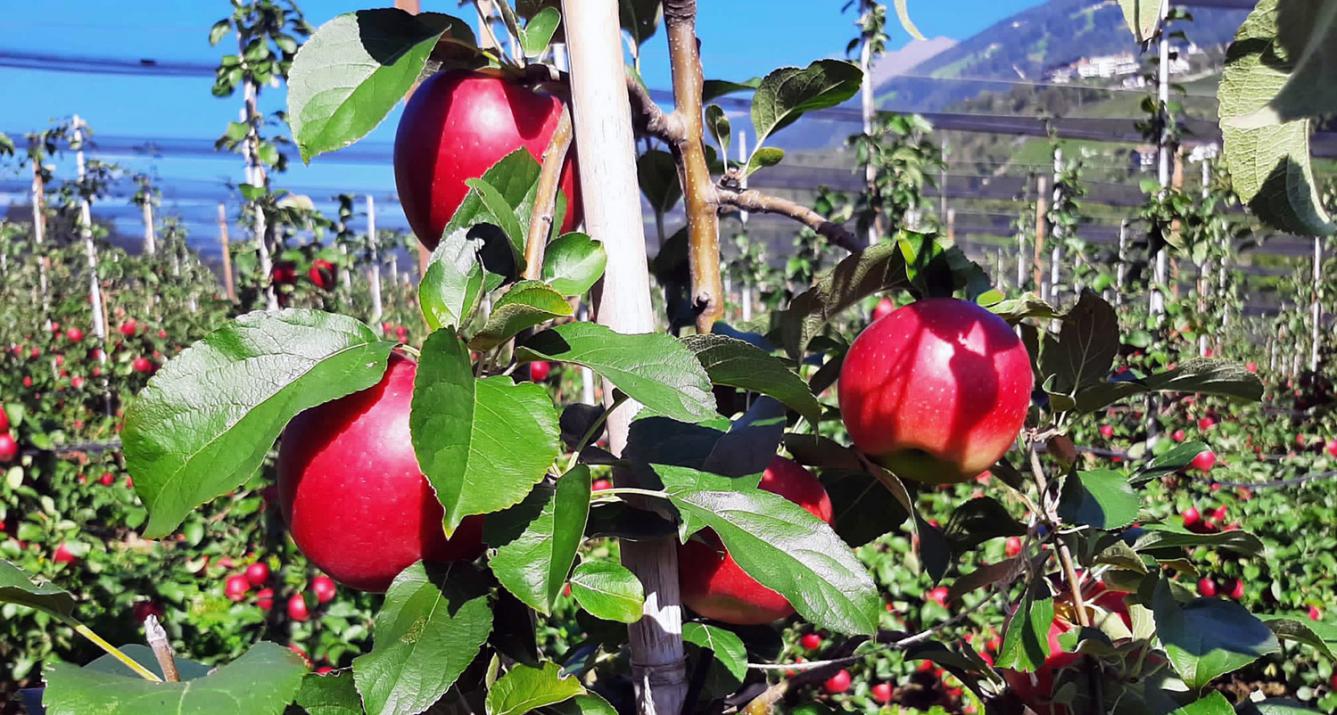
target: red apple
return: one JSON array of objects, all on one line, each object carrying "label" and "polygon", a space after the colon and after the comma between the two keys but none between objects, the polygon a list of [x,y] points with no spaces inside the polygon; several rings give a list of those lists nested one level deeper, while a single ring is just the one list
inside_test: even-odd
[{"label": "red apple", "polygon": [[398,573],[419,560],[438,562],[475,558],[481,551],[482,519],[467,518],[449,541],[442,532],[443,509],[419,467],[410,439],[409,417],[416,363],[398,354],[392,354],[384,377],[373,387],[311,409],[297,416],[285,430],[278,457],[280,507],[296,544],[314,564],[338,582],[359,590],[384,591]]},{"label": "red apple", "polygon": [[67,544],[61,543],[53,553],[52,560],[58,564],[74,564],[78,562],[78,557],[69,549]]},{"label": "red apple", "polygon": [[128,319],[119,326],[119,332],[125,337],[132,337],[136,334],[138,326],[135,320],[131,319]]},{"label": "red apple", "polygon": [[1246,370],[1251,373],[1256,373],[1258,370],[1258,364],[1254,361],[1248,361],[1245,366]]},{"label": "red apple", "polygon": [[885,705],[891,702],[894,695],[894,691],[892,685],[886,682],[881,682],[873,685],[870,689],[870,695],[874,701],[880,704]]},{"label": "red apple", "polygon": [[297,622],[304,622],[310,619],[310,612],[304,597],[301,593],[293,593],[287,601],[287,614],[290,619]]},{"label": "red apple", "polygon": [[257,561],[247,566],[245,570],[245,577],[249,584],[257,587],[262,586],[267,583],[270,577],[270,568],[264,561]]},{"label": "red apple", "polygon": [[7,432],[0,432],[0,463],[8,463],[13,461],[19,454],[19,445],[11,434]]},{"label": "red apple", "polygon": [[823,690],[828,694],[839,694],[848,691],[851,685],[852,679],[850,673],[845,669],[841,669],[823,683]]},{"label": "red apple", "polygon": [[274,604],[274,592],[272,588],[263,588],[256,592],[256,606],[263,611],[267,611],[271,610]]},{"label": "red apple", "polygon": [[132,362],[131,366],[133,371],[137,373],[146,374],[154,371],[154,364],[147,358],[143,356],[137,356]]},{"label": "red apple", "polygon": [[[434,249],[445,226],[469,191],[465,180],[480,177],[497,161],[522,146],[537,160],[548,145],[564,108],[561,100],[489,73],[466,71],[447,71],[430,76],[417,87],[405,108],[397,132],[394,151],[395,178],[401,205],[415,234],[426,247]],[[568,202],[561,232],[569,232],[582,220],[575,151],[572,147],[562,170],[560,187]]]},{"label": "red apple", "polygon": [[335,582],[327,576],[321,575],[315,577],[311,583],[311,590],[316,599],[319,604],[324,604],[329,602],[336,596],[337,588]]},{"label": "red apple", "polygon": [[614,486],[610,479],[601,478],[593,481],[591,485],[592,491],[598,491],[612,489]]},{"label": "red apple", "polygon": [[308,277],[317,288],[327,291],[334,289],[337,269],[333,263],[324,259],[318,258],[313,261],[308,273]]},{"label": "red apple", "polygon": [[896,309],[895,305],[889,298],[882,298],[876,305],[872,312],[872,320],[877,320],[893,313]]},{"label": "red apple", "polygon": [[821,647],[822,643],[822,638],[817,633],[806,633],[801,637],[799,642],[800,646],[806,650],[813,651]]},{"label": "red apple", "polygon": [[9,416],[3,405],[0,405],[0,432],[8,432],[11,427]]},{"label": "red apple", "polygon": [[545,382],[549,377],[551,370],[551,366],[549,362],[545,361],[534,361],[529,364],[529,374],[531,382]]},{"label": "red apple", "polygon": [[852,344],[842,366],[838,391],[842,418],[856,446],[901,476],[933,484],[963,482],[993,465],[1012,445],[1024,423],[1030,403],[1032,372],[1026,348],[1004,320],[975,304],[950,298],[933,298],[907,305],[867,327]]},{"label": "red apple", "polygon": [[1201,515],[1198,509],[1191,506],[1182,513],[1183,524],[1186,528],[1190,528],[1200,523],[1201,519]]},{"label": "red apple", "polygon": [[1114,429],[1112,425],[1106,424],[1102,424],[1099,428],[1100,435],[1105,439],[1109,439],[1113,437],[1114,433]]},{"label": "red apple", "polygon": [[231,601],[238,602],[242,600],[250,589],[251,584],[243,574],[234,574],[226,579],[224,592],[226,597]]},{"label": "red apple", "polygon": [[1071,715],[1072,709],[1065,705],[1054,703],[1053,699],[1057,677],[1060,671],[1075,666],[1081,658],[1080,654],[1063,652],[1051,654],[1033,673],[1007,669],[1002,670],[1007,685],[1023,704],[1039,715]]},{"label": "red apple", "polygon": [[1236,578],[1229,595],[1230,598],[1236,601],[1239,601],[1243,599],[1246,593],[1245,583],[1242,579]]},{"label": "red apple", "polygon": [[67,339],[72,342],[80,342],[84,337],[83,331],[77,327],[70,327],[65,334]]},{"label": "red apple", "polygon": [[1213,451],[1209,450],[1204,450],[1194,457],[1189,464],[1191,468],[1204,473],[1209,473],[1215,465],[1217,460]]},{"label": "red apple", "polygon": [[281,261],[274,264],[271,270],[271,279],[273,284],[278,285],[286,285],[295,283],[297,274],[295,264],[289,261]]},{"label": "red apple", "polygon": [[[725,550],[714,532],[702,531],[697,538],[679,546],[679,570],[682,602],[698,614],[722,622],[737,625],[762,625],[793,614],[793,608],[783,596],[763,586],[745,572]],[[777,456],[763,473],[760,488],[786,498],[829,524],[833,518],[833,510],[829,497],[818,479],[799,464]]]},{"label": "red apple", "polygon": [[1200,431],[1206,431],[1215,426],[1216,422],[1214,418],[1210,416],[1203,416],[1197,422],[1197,426]]},{"label": "red apple", "polygon": [[1009,557],[1015,557],[1021,554],[1023,546],[1023,543],[1020,537],[1014,536],[1006,538],[1005,545],[1005,554]]},{"label": "red apple", "polygon": [[1331,457],[1337,458],[1337,438],[1329,440],[1326,446],[1326,450]]},{"label": "red apple", "polygon": [[1317,621],[1322,619],[1322,613],[1320,609],[1314,605],[1310,605],[1308,611],[1308,618],[1311,620]]},{"label": "red apple", "polygon": [[1186,432],[1182,429],[1176,429],[1171,436],[1172,440],[1176,442],[1183,442],[1186,438]]},{"label": "red apple", "polygon": [[1214,598],[1217,594],[1217,588],[1215,583],[1211,578],[1204,576],[1198,581],[1197,588],[1198,592],[1202,597],[1209,598]]},{"label": "red apple", "polygon": [[929,590],[926,595],[926,599],[939,604],[945,607],[947,605],[950,593],[948,589],[944,586],[938,586]]},{"label": "red apple", "polygon": [[115,484],[115,475],[110,472],[104,472],[99,479],[99,483],[103,486],[109,487]]}]

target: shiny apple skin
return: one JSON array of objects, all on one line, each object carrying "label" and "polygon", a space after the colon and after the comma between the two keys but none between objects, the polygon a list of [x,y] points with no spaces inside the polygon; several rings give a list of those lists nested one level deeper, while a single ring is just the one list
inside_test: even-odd
[{"label": "shiny apple skin", "polygon": [[[693,540],[679,546],[679,567],[682,602],[697,614],[721,622],[736,625],[761,625],[789,616],[795,611],[783,596],[763,586],[745,572],[725,550],[714,532],[704,531],[700,535],[705,541]],[[763,473],[759,488],[783,496],[829,524],[833,518],[833,508],[824,487],[812,473],[793,461],[777,456]]]},{"label": "shiny apple skin", "polygon": [[482,519],[467,518],[449,541],[442,530],[443,510],[418,465],[410,439],[409,417],[416,363],[393,353],[383,379],[371,388],[308,410],[297,416],[284,431],[278,458],[280,507],[297,547],[318,567],[341,584],[364,591],[384,591],[399,572],[419,560],[435,563],[474,558],[482,552]]},{"label": "shiny apple skin", "polygon": [[[469,190],[465,180],[482,176],[493,164],[519,147],[524,147],[539,161],[559,121],[563,103],[555,97],[482,72],[455,70],[434,74],[416,88],[399,123],[394,149],[395,180],[401,205],[416,236],[427,248],[435,248],[446,225]],[[582,217],[575,152],[573,145],[562,168],[560,187],[567,200],[567,211],[560,230],[564,233],[575,229]]]},{"label": "shiny apple skin", "polygon": [[838,389],[841,415],[855,445],[901,476],[925,483],[942,484],[964,481],[991,467],[1011,447],[1025,421],[1034,382],[1027,349],[1005,321],[973,303],[949,298],[932,298],[907,305],[871,324],[855,339],[843,362]]}]

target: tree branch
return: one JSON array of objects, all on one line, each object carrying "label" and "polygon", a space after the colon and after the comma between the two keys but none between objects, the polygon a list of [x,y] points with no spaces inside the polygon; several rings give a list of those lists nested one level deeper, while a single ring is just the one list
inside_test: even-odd
[{"label": "tree branch", "polygon": [[697,314],[698,333],[709,333],[713,325],[723,314],[723,290],[720,267],[718,199],[705,157],[702,95],[704,82],[695,27],[697,0],[664,0],[664,10],[676,107],[673,114],[684,130],[675,144],[680,154],[684,181],[683,189],[688,228],[689,264],[691,279],[691,299]]},{"label": "tree branch", "polygon": [[523,277],[527,280],[540,280],[542,273],[542,266],[547,243],[551,232],[562,169],[572,142],[573,130],[570,112],[564,107],[561,112],[558,123],[548,144],[543,153],[541,170],[536,190],[536,196],[529,223],[525,249],[525,265]]},{"label": "tree branch", "polygon": [[811,209],[793,201],[768,195],[752,189],[734,190],[721,188],[716,191],[719,204],[751,212],[768,213],[785,216],[804,224],[833,243],[851,252],[861,251],[866,247],[851,233],[840,224],[830,221]]},{"label": "tree branch", "polygon": [[675,114],[666,114],[653,99],[644,85],[631,73],[626,74],[626,84],[629,92],[634,127],[640,133],[652,135],[671,145],[675,145],[686,139],[686,130],[683,124]]}]

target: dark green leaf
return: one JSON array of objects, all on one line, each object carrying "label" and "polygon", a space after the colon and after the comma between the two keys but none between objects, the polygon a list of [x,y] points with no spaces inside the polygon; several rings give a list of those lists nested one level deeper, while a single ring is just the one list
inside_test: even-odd
[{"label": "dark green leaf", "polygon": [[858,66],[848,62],[833,60],[818,60],[805,68],[787,67],[771,71],[759,84],[754,95],[751,110],[757,145],[761,145],[771,134],[791,124],[806,112],[840,105],[859,91],[862,73]]},{"label": "dark green leaf", "polygon": [[[1295,641],[1313,647],[1324,658],[1330,661],[1337,660],[1337,639],[1332,638],[1332,627],[1325,628],[1321,625],[1307,619],[1293,618],[1280,615],[1265,615],[1260,618],[1279,639]],[[1326,629],[1327,634],[1319,632]]]},{"label": "dark green leaf", "polygon": [[808,344],[833,317],[871,294],[908,288],[910,284],[905,272],[906,267],[904,257],[895,243],[883,242],[846,257],[810,289],[794,298],[787,309],[779,314],[779,339],[789,357],[796,359],[806,351]]},{"label": "dark green leaf", "polygon": [[482,241],[468,237],[468,230],[464,228],[445,234],[432,253],[427,269],[419,286],[419,304],[426,323],[432,331],[447,327],[463,328],[467,323],[485,290],[485,271],[478,255]]},{"label": "dark green leaf", "polygon": [[49,583],[36,584],[27,573],[7,560],[0,560],[0,602],[13,603],[42,610],[62,618],[71,617],[75,606],[75,599],[71,593]]},{"label": "dark green leaf", "polygon": [[1197,455],[1208,449],[1208,445],[1202,442],[1194,440],[1190,440],[1176,445],[1167,451],[1153,458],[1138,468],[1137,473],[1131,481],[1134,486],[1142,484],[1165,474],[1176,472],[1186,468]]},{"label": "dark green leaf", "polygon": [[445,511],[445,529],[450,535],[466,516],[491,513],[518,504],[545,475],[548,467],[560,452],[558,415],[544,387],[530,383],[515,385],[509,376],[475,379],[466,346],[448,329],[430,335],[422,347],[421,363],[416,374],[410,421],[415,454]]},{"label": "dark green leaf", "polygon": [[770,396],[782,402],[815,424],[820,416],[821,406],[802,379],[777,358],[741,340],[714,334],[689,335],[682,340],[695,355],[705,369],[712,383],[734,387]]},{"label": "dark green leaf", "polygon": [[638,180],[641,190],[653,209],[661,213],[670,212],[682,197],[682,191],[676,163],[671,154],[663,150],[651,149],[640,155],[637,159]]},{"label": "dark green leaf", "polygon": [[1222,693],[1217,691],[1173,711],[1170,715],[1235,715],[1235,709]]},{"label": "dark green leaf", "polygon": [[1225,361],[1202,358],[1191,358],[1180,362],[1175,369],[1149,376],[1144,382],[1151,389],[1161,391],[1186,392],[1241,398],[1252,401],[1259,401],[1263,394],[1263,385],[1259,378],[1239,365]]},{"label": "dark green leaf", "polygon": [[621,27],[628,32],[635,44],[640,45],[654,35],[662,14],[661,0],[618,0],[619,8],[619,16]]},{"label": "dark green leaf", "polygon": [[1225,549],[1248,556],[1256,556],[1264,551],[1264,544],[1254,535],[1242,530],[1226,531],[1209,534],[1199,534],[1187,531],[1179,527],[1162,524],[1149,524],[1144,527],[1144,533],[1136,541],[1134,547],[1139,552],[1163,548],[1205,546],[1221,549]]},{"label": "dark green leaf", "polygon": [[1013,668],[1021,671],[1032,672],[1041,665],[1050,654],[1048,633],[1054,618],[1054,606],[1052,598],[1037,596],[1037,589],[1030,589],[1006,624],[1002,643],[996,661],[997,668]]},{"label": "dark green leaf", "polygon": [[492,310],[482,328],[469,339],[469,346],[476,350],[489,350],[517,335],[523,330],[559,317],[568,317],[573,314],[573,310],[562,294],[540,281],[522,281],[512,285],[493,305]]},{"label": "dark green leaf", "polygon": [[833,527],[838,535],[851,546],[856,548],[898,528],[907,517],[904,507],[872,476],[862,471],[846,471],[838,469],[824,469],[821,479],[833,505]]},{"label": "dark green leaf", "polygon": [[986,541],[1000,537],[1025,535],[1027,531],[1025,525],[1016,520],[1001,503],[990,497],[979,497],[968,501],[956,508],[947,524],[944,535],[951,544],[954,552],[963,553]]},{"label": "dark green leaf", "polygon": [[1126,475],[1117,470],[1094,470],[1090,471],[1079,471],[1065,478],[1058,512],[1065,522],[1106,530],[1116,529],[1126,526],[1134,521],[1140,507],[1140,501]]},{"label": "dark green leaf", "polygon": [[565,234],[549,243],[546,248],[542,270],[542,279],[555,290],[567,296],[582,296],[603,276],[607,259],[603,244],[582,233]]},{"label": "dark green leaf", "polygon": [[420,562],[402,571],[390,586],[381,609],[375,617],[373,650],[354,659],[353,666],[356,686],[369,713],[410,715],[423,712],[445,694],[476,656],[492,629],[492,617],[486,585],[468,565],[461,564],[429,569]]},{"label": "dark green leaf", "polygon": [[382,378],[393,344],[379,340],[371,328],[352,318],[310,310],[286,310],[275,313],[250,313],[233,320],[178,355],[161,369],[127,410],[123,441],[128,470],[133,474],[136,492],[150,512],[145,536],[160,537],[172,531],[194,508],[245,483],[254,474],[288,420],[310,407],[371,387]]},{"label": "dark green leaf", "polygon": [[1276,637],[1269,628],[1237,603],[1220,599],[1197,599],[1187,604],[1179,604],[1172,595],[1168,583],[1163,580],[1157,584],[1153,601],[1153,609],[1158,635],[1163,644],[1169,659],[1185,683],[1192,689],[1202,688],[1216,678],[1245,666],[1264,656],[1278,653],[1279,647]]},{"label": "dark green leaf", "polygon": [[363,715],[363,709],[361,699],[356,689],[352,670],[344,670],[326,674],[308,673],[303,679],[301,686],[294,703],[303,709],[307,715]]},{"label": "dark green leaf", "polygon": [[692,622],[683,624],[682,636],[684,641],[712,651],[715,659],[721,665],[740,682],[745,677],[747,668],[747,653],[743,641],[733,632],[718,626]]},{"label": "dark green leaf", "polygon": [[522,361],[544,359],[583,365],[608,380],[634,400],[662,415],[685,422],[698,422],[715,417],[715,404],[708,376],[695,356],[677,339],[663,333],[621,334],[597,323],[569,323],[537,333],[517,348],[517,357]]},{"label": "dark green leaf", "polygon": [[589,513],[590,475],[588,467],[580,465],[563,475],[555,485],[540,484],[518,505],[489,517],[485,524],[485,540],[495,551],[489,556],[489,564],[498,581],[525,604],[548,615],[561,593],[581,542]]},{"label": "dark green leaf", "polygon": [[1093,292],[1084,291],[1078,303],[1064,316],[1057,343],[1048,344],[1043,352],[1042,367],[1047,380],[1052,380],[1052,385],[1047,388],[1064,395],[1073,395],[1079,388],[1103,382],[1111,367],[1119,346],[1119,330],[1118,319],[1112,307]]}]

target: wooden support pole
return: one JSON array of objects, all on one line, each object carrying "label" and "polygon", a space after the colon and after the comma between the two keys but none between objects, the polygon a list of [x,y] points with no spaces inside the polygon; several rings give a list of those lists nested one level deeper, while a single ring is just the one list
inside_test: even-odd
[{"label": "wooden support pole", "polygon": [[154,255],[156,252],[156,233],[155,229],[152,202],[151,198],[146,195],[142,207],[142,212],[144,227],[144,235],[143,252],[147,255]]},{"label": "wooden support pole", "polygon": [[380,256],[376,224],[376,210],[373,196],[368,194],[365,198],[367,217],[368,245],[370,256],[370,264],[368,276],[372,305],[372,321],[376,322],[380,320],[383,314]]},{"label": "wooden support pole", "polygon": [[[634,141],[623,60],[618,0],[562,0],[571,69],[572,107],[588,234],[602,242],[607,252],[607,267],[596,312],[597,321],[621,333],[646,333],[655,329],[636,167]],[[637,575],[646,592],[643,618],[629,627],[631,664],[638,711],[641,715],[677,715],[683,711],[687,687],[682,639],[676,539],[670,538],[621,542],[622,562]],[[611,414],[607,423],[611,453],[620,454],[626,445],[629,427],[638,406],[626,404]],[[605,401],[612,399],[612,385],[604,384]],[[630,475],[615,472],[615,481],[626,482]]]},{"label": "wooden support pole", "polygon": [[225,293],[229,301],[235,303],[237,299],[233,273],[225,205],[220,202],[217,208],[217,216]]},{"label": "wooden support pole", "polygon": [[1037,187],[1035,217],[1035,240],[1033,248],[1033,261],[1032,278],[1036,290],[1040,295],[1042,299],[1047,299],[1047,292],[1045,288],[1044,262],[1047,227],[1048,192],[1046,177],[1040,176],[1037,180]]},{"label": "wooden support pole", "polygon": [[44,243],[46,223],[45,208],[45,182],[40,149],[33,148],[31,166],[33,175],[32,188],[32,204],[34,245],[41,256],[38,263],[38,283],[45,327],[50,328],[50,312],[48,278],[48,259],[42,247]]}]

